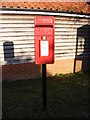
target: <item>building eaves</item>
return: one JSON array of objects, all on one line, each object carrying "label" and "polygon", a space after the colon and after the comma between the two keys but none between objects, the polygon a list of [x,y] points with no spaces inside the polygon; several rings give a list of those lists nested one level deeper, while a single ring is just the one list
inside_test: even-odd
[{"label": "building eaves", "polygon": [[8,9],[15,10],[13,9],[23,10],[21,9],[26,10],[30,10],[43,11],[47,11],[60,12],[69,13],[84,14],[90,14],[90,8],[89,10],[90,6],[90,2],[1,2],[0,7],[2,10]]}]

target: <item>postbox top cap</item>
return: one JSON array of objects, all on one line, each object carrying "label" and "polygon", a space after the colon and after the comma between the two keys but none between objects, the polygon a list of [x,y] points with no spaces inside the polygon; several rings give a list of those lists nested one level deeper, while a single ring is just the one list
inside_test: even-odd
[{"label": "postbox top cap", "polygon": [[46,25],[50,26],[48,25],[53,26],[54,24],[54,17],[52,16],[37,16],[34,18],[34,22],[35,26],[40,26],[43,25],[41,26]]}]

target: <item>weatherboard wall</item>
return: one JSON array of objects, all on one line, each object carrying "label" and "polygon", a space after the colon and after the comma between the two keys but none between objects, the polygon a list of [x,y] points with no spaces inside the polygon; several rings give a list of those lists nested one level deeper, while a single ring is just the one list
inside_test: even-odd
[{"label": "weatherboard wall", "polygon": [[[4,15],[0,16],[0,61],[3,66],[11,65],[27,64],[34,63],[35,59],[34,38],[34,15]],[[68,61],[72,59],[73,60],[72,62],[71,68],[69,71],[69,72],[73,72],[74,58],[77,57],[83,56],[88,57],[90,54],[90,44],[87,44],[87,47],[85,47],[85,40],[90,38],[89,37],[87,33],[86,35],[85,32],[87,32],[89,27],[86,26],[89,26],[89,19],[82,18],[64,17],[59,16],[55,16],[55,64],[53,65],[48,65],[47,68],[50,71],[52,71],[51,69],[53,69],[54,73],[53,71],[53,75],[57,73],[57,69],[56,71],[57,65],[58,67],[57,61],[59,61],[67,60]],[[60,64],[58,70],[60,73],[64,73],[63,70],[59,69],[60,68]],[[68,72],[67,67],[65,71],[66,74]],[[66,61],[63,63],[65,66]],[[52,66],[54,66],[55,70],[54,70]],[[80,65],[79,70],[81,69],[81,66]],[[56,69],[55,67],[56,65]],[[85,26],[87,27],[84,27]],[[52,75],[52,72],[51,73]]]}]

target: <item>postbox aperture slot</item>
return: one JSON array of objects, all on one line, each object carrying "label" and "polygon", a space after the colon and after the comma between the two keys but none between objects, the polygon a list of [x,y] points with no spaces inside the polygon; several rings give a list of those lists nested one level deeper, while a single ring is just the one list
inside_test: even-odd
[{"label": "postbox aperture slot", "polygon": [[46,27],[47,28],[48,27],[53,28],[53,26],[51,25],[35,25],[35,28],[38,27],[36,28],[41,27]]}]

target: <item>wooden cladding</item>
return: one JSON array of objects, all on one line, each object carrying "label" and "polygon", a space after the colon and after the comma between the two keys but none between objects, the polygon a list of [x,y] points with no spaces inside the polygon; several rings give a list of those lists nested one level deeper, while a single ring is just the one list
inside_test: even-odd
[{"label": "wooden cladding", "polygon": [[[34,61],[35,57],[34,50],[34,16],[30,15],[4,15],[0,16],[0,61],[6,61],[6,63],[21,63],[30,62]],[[79,56],[85,55],[89,56],[90,54],[90,41],[89,43],[90,35],[89,37],[90,26],[88,22],[90,20],[83,18],[78,19],[80,18],[62,17],[57,17],[56,15],[55,20],[55,60],[65,58],[72,58],[76,56],[78,57]],[[5,44],[6,43],[8,44]]]}]

